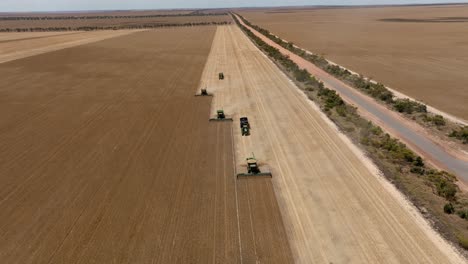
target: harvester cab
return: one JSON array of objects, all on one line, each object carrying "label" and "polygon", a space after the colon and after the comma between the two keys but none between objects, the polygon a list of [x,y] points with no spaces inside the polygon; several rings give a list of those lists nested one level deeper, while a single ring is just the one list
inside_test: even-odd
[{"label": "harvester cab", "polygon": [[217,110],[217,119],[225,119],[225,115],[224,110]]},{"label": "harvester cab", "polygon": [[247,169],[248,173],[255,174],[261,173],[260,172],[260,170],[258,166],[257,161],[255,158],[251,157],[246,159],[247,161]]},{"label": "harvester cab", "polygon": [[223,72],[220,72],[219,75],[219,80],[223,80],[224,79],[224,75]]}]

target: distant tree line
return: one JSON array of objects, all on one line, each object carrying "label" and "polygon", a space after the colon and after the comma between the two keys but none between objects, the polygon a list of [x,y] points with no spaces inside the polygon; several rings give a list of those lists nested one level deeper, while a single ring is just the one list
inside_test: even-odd
[{"label": "distant tree line", "polygon": [[75,20],[98,19],[130,19],[153,18],[178,17],[186,17],[209,16],[225,16],[229,13],[209,13],[191,12],[193,13],[179,14],[164,14],[142,15],[118,15],[112,16],[112,15],[78,16],[0,16],[0,21],[13,21],[34,20]]},{"label": "distant tree line", "polygon": [[232,23],[228,21],[223,21],[221,22],[199,22],[177,23],[166,24],[162,23],[150,23],[138,25],[129,25],[107,26],[90,26],[68,27],[50,27],[42,28],[44,27],[24,28],[12,28],[0,29],[0,32],[41,32],[64,31],[86,31],[109,30],[139,29],[163,28],[168,27],[183,27],[198,26],[221,25],[226,25]]}]

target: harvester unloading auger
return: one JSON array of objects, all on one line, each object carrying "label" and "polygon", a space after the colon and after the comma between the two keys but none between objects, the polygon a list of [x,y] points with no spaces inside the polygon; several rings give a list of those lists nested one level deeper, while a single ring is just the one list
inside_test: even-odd
[{"label": "harvester unloading auger", "polygon": [[268,177],[272,177],[272,175],[270,171],[264,166],[259,166],[255,157],[253,153],[252,152],[252,157],[250,157],[246,159],[247,167],[247,173],[239,173],[237,174],[237,178],[248,177],[256,177],[261,176]]}]

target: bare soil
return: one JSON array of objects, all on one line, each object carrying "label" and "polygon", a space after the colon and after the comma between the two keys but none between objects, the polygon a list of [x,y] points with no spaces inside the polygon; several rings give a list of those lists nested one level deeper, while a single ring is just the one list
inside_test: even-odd
[{"label": "bare soil", "polygon": [[[239,263],[243,260],[272,260],[265,263],[287,263],[289,246],[271,185],[249,181],[239,183],[234,176],[231,124],[208,122],[211,100],[194,96],[214,35],[214,26],[148,31],[0,64],[0,199],[0,263]],[[256,246],[246,247],[252,240]]]},{"label": "bare soil", "polygon": [[356,72],[363,74],[387,85],[394,89],[444,111],[467,120],[468,116],[468,77],[466,73],[468,69],[468,45],[466,34],[468,5],[463,5],[451,6],[390,7],[378,8],[363,8],[291,9],[287,12],[270,12],[274,10],[245,10],[240,13],[253,23],[269,30],[273,33],[312,52],[325,55],[325,57]]}]

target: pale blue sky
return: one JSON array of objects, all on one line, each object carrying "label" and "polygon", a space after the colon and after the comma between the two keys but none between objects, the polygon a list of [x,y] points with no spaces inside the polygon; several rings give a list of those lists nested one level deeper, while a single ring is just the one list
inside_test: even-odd
[{"label": "pale blue sky", "polygon": [[458,0],[441,0],[437,1],[419,0],[328,0],[249,0],[156,0],[129,0],[125,1],[119,0],[0,0],[0,12],[29,11],[61,11],[84,10],[105,10],[128,9],[158,9],[181,8],[210,8],[256,6],[279,6],[302,5],[357,5],[380,4],[401,4],[442,3],[466,2],[467,0],[460,1]]}]

